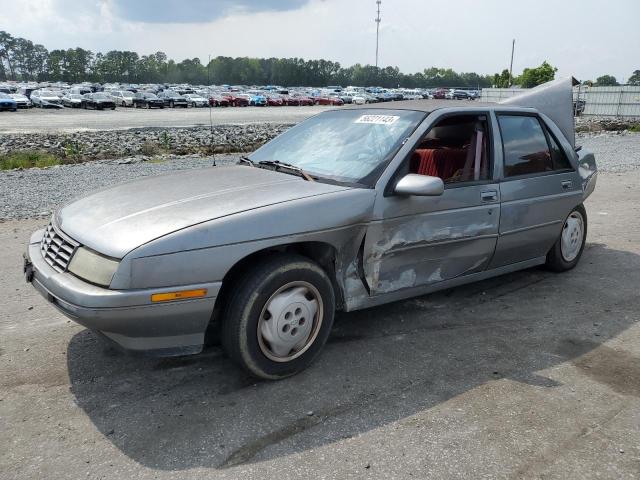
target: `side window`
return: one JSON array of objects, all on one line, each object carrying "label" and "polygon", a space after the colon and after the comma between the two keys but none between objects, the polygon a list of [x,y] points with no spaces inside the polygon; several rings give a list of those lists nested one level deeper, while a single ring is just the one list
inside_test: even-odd
[{"label": "side window", "polygon": [[506,115],[499,115],[498,119],[504,148],[504,171],[505,177],[534,174],[553,171],[553,164],[550,150],[543,130],[538,118],[530,116]]},{"label": "side window", "polygon": [[440,177],[446,185],[485,180],[489,178],[491,168],[488,152],[488,134],[487,119],[485,115],[458,115],[445,118],[435,124],[421,140],[412,154],[409,169],[410,173]]},{"label": "side window", "polygon": [[568,160],[564,151],[560,146],[554,137],[548,129],[546,129],[549,141],[551,148],[551,153],[553,165],[553,170],[573,170],[573,168]]}]

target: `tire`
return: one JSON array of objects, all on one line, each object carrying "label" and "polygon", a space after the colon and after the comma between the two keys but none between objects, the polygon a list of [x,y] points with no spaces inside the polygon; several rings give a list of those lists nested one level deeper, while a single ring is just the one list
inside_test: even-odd
[{"label": "tire", "polygon": [[587,215],[584,207],[581,203],[571,211],[564,223],[559,237],[547,255],[546,266],[549,270],[556,272],[562,272],[567,271],[575,267],[580,259],[584,249],[587,233]]},{"label": "tire", "polygon": [[[252,375],[264,379],[277,380],[296,374],[309,366],[321,351],[330,333],[334,317],[335,301],[332,283],[323,269],[305,257],[298,255],[278,254],[258,264],[249,274],[242,277],[234,287],[233,294],[226,306],[222,328],[222,346],[229,356]],[[286,344],[279,346],[289,353],[273,353],[271,344],[264,337],[261,328],[273,333],[277,332],[276,338],[292,342],[296,333],[303,344],[297,350]],[[280,315],[264,319],[271,315],[267,308],[269,304],[283,306],[279,309]],[[278,295],[283,295],[285,304],[271,301]],[[316,304],[316,314],[307,307]],[[268,325],[277,326],[276,330],[270,330]],[[304,315],[314,316],[310,322]],[[271,320],[276,323],[265,323]]]}]

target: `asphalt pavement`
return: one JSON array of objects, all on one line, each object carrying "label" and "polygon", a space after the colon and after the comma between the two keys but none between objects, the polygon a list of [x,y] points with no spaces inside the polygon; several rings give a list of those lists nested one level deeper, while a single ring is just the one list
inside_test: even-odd
[{"label": "asphalt pavement", "polygon": [[16,112],[0,112],[0,133],[57,132],[68,132],[88,130],[108,130],[155,127],[182,127],[207,125],[261,123],[296,123],[322,111],[336,107],[318,106],[285,106],[281,107],[237,107],[195,108],[135,109],[131,107],[119,107],[114,110],[97,111],[67,108],[63,109],[21,109]]},{"label": "asphalt pavement", "polygon": [[474,284],[355,313],[339,315],[329,343],[316,364],[298,376],[277,382],[256,382],[234,366],[216,346],[195,357],[156,359],[125,355],[103,344],[98,337],[60,315],[23,280],[20,257],[28,236],[45,221],[36,219],[0,223],[0,474],[1,479],[300,479],[304,478],[449,479],[455,478],[636,479],[640,477],[640,221],[638,217],[640,170],[602,174],[595,194],[588,200],[589,230],[587,247],[578,268],[560,275],[536,268]]}]

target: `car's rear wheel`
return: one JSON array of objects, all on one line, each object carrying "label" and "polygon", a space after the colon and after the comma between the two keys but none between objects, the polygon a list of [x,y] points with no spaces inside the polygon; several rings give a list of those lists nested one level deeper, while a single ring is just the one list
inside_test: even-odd
[{"label": "car's rear wheel", "polygon": [[330,280],[322,268],[304,256],[279,254],[261,263],[245,275],[234,288],[234,292],[226,307],[222,328],[222,344],[229,356],[254,376],[265,379],[278,379],[293,375],[307,368],[320,352],[328,337],[333,323],[335,304],[333,288]]},{"label": "car's rear wheel", "polygon": [[587,231],[587,217],[585,207],[581,204],[574,208],[565,220],[562,230],[558,239],[547,255],[546,265],[550,270],[558,272],[566,271],[575,267],[579,261],[585,246]]}]

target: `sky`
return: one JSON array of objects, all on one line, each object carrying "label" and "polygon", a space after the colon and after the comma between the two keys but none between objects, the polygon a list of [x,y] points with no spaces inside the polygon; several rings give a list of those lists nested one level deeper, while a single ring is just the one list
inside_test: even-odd
[{"label": "sky", "polygon": [[[376,0],[0,0],[0,29],[42,44],[49,49],[79,47],[94,51],[131,50],[144,54],[162,51],[175,60],[197,57],[205,64],[209,56],[294,57],[339,61],[343,65],[375,63]],[[459,71],[492,74],[509,67],[512,39],[516,39],[513,73],[518,75],[523,68],[536,66],[546,60],[558,68],[558,76],[572,75],[582,81],[610,73],[623,82],[640,66],[640,0],[539,0],[524,2],[516,0],[457,0],[453,2],[438,0],[382,0],[380,32],[380,66],[396,66],[408,74],[433,66],[449,68]]]}]

